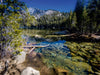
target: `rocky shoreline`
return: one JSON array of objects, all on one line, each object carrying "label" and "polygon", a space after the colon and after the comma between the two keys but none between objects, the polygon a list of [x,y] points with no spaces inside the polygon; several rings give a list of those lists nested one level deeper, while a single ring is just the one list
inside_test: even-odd
[{"label": "rocky shoreline", "polygon": [[[32,52],[31,54],[27,54],[27,52],[23,51],[19,53],[21,54],[13,57],[6,57],[1,60],[0,61],[0,75],[59,75],[62,71],[62,74],[64,71],[64,75],[66,73],[67,75],[68,71],[66,70],[65,70],[57,68],[48,68],[42,61],[43,55],[40,53]],[[60,69],[61,71],[61,72],[59,71]]]},{"label": "rocky shoreline", "polygon": [[[26,52],[23,51],[19,53],[21,54],[13,57],[6,58],[6,57],[1,60],[0,61],[0,75],[32,75],[32,74],[36,75],[40,75],[40,72],[39,71],[34,69],[34,68],[29,66],[29,68],[27,65],[27,67],[23,64],[26,60],[26,56],[27,56]],[[26,74],[26,72],[27,72],[27,73]]]}]

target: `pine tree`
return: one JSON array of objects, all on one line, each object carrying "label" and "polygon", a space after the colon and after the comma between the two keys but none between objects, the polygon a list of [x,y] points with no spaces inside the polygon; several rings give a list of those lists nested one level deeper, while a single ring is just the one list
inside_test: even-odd
[{"label": "pine tree", "polygon": [[82,33],[84,34],[90,32],[87,30],[91,29],[88,27],[90,27],[89,25],[89,21],[90,21],[86,7],[85,5],[83,11],[82,15],[83,19],[82,17]]},{"label": "pine tree", "polygon": [[75,11],[73,14],[72,21],[72,27],[77,29],[77,19]]},{"label": "pine tree", "polygon": [[72,19],[73,13],[74,12],[70,11],[69,16],[67,20],[67,26],[66,26],[69,31],[71,31],[72,25]]},{"label": "pine tree", "polygon": [[76,6],[75,7],[75,11],[74,12],[76,13],[77,19],[77,26],[79,33],[82,33],[82,14],[84,6],[84,0],[77,0]]},{"label": "pine tree", "polygon": [[91,0],[93,1],[89,1],[87,8],[88,8],[88,12],[90,19],[90,26],[89,24],[90,28],[89,30],[91,31],[89,32],[92,33],[96,32],[97,28],[96,30],[97,26],[97,0]]},{"label": "pine tree", "polygon": [[19,30],[20,25],[20,21],[22,20],[20,13],[21,10],[24,6],[23,2],[21,2],[17,0],[2,0],[0,6],[0,54],[1,52],[0,56],[3,57],[7,54],[5,54],[6,52],[6,51],[10,49],[11,50],[16,50],[16,48],[17,48],[22,44],[21,41],[21,35],[20,37],[21,33],[21,30]]},{"label": "pine tree", "polygon": [[97,24],[96,29],[95,29],[97,33],[100,29],[100,0],[97,0],[97,9],[96,13],[97,11],[96,15],[97,14],[96,18]]},{"label": "pine tree", "polygon": [[24,12],[21,17],[22,17],[22,19],[20,27],[23,28],[25,26],[29,27],[34,26],[36,26],[38,24],[34,16],[32,15],[30,15],[30,14],[27,10],[25,14]]}]

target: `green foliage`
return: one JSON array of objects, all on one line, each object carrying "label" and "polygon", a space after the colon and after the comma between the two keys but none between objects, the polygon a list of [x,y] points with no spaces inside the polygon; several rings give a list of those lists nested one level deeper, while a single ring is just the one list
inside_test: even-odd
[{"label": "green foliage", "polygon": [[82,29],[82,16],[84,5],[84,4],[83,0],[77,0],[76,6],[75,7],[75,11],[77,18],[77,28],[80,33],[81,33]]},{"label": "green foliage", "polygon": [[15,13],[19,13],[21,10],[26,8],[25,4],[23,4],[25,3],[18,0],[2,0],[2,2],[0,2],[1,3],[0,6],[0,16],[5,15],[6,13],[6,15],[10,14],[14,12]]},{"label": "green foliage", "polygon": [[22,32],[21,28],[20,30],[21,26],[27,25],[25,26],[30,26],[34,24],[36,24],[36,21],[33,15],[32,17],[27,11],[27,7],[26,9],[25,3],[18,0],[2,0],[0,3],[0,39],[1,37],[0,42],[0,53],[1,53],[0,55],[3,57],[8,49],[9,50],[11,51],[12,50],[20,51],[19,52],[23,50],[20,48],[24,42],[24,41],[21,36],[22,36]]},{"label": "green foliage", "polygon": [[67,20],[66,28],[71,32],[76,32],[75,29],[75,28],[78,29],[76,28],[77,24],[77,19],[75,11],[74,13],[71,11],[70,10],[69,16]]},{"label": "green foliage", "polygon": [[73,14],[72,21],[72,27],[76,27],[77,25],[77,19],[75,11]]},{"label": "green foliage", "polygon": [[[20,27],[20,21],[21,19],[19,14],[12,13],[12,15],[5,15],[5,17],[0,17],[1,20],[0,21],[1,24],[0,24],[1,31],[0,33],[1,35],[0,38],[2,38],[2,40],[0,41],[1,42],[2,47],[4,47],[4,49],[6,49],[7,50],[8,49],[8,46],[10,49],[14,49],[18,47],[21,46],[22,43],[21,43],[22,42],[22,39],[21,39],[21,30],[19,30],[19,27]],[[3,39],[5,39],[3,40]],[[5,18],[6,17],[6,18]]]},{"label": "green foliage", "polygon": [[74,12],[70,11],[72,12],[69,12],[69,14],[65,24],[66,24],[66,29],[70,31],[71,33],[75,32],[73,33],[77,32],[79,34],[86,34],[95,33],[99,31],[100,29],[100,17],[99,19],[100,15],[100,0],[90,0],[87,5],[86,7],[85,2],[84,0],[77,0],[77,1]]},{"label": "green foliage", "polygon": [[90,16],[90,25],[89,23],[90,27],[90,32],[92,33],[97,32],[100,28],[99,29],[100,25],[100,18],[99,20],[100,12],[100,6],[99,8],[100,4],[100,1],[98,0],[91,0],[93,1],[89,1],[89,3],[87,7],[89,18]]},{"label": "green foliage", "polygon": [[23,41],[21,37],[22,33],[21,35],[21,30],[18,28],[20,28],[20,24],[22,23],[20,23],[22,19],[21,17],[21,13],[20,12],[25,9],[25,4],[24,3],[19,1],[20,0],[2,0],[2,2],[0,2],[0,54],[1,52],[0,56],[3,57],[6,55],[6,51],[8,50],[12,51],[10,50],[18,50],[19,47],[20,49],[20,47],[24,41]]},{"label": "green foliage", "polygon": [[44,15],[42,16],[38,19],[36,20],[40,23],[38,23],[38,27],[48,28],[55,29],[61,29],[61,27],[65,27],[65,23],[67,19],[68,18],[64,15],[58,12],[56,13],[55,13],[51,15]]},{"label": "green foliage", "polygon": [[37,21],[36,21],[35,17],[29,14],[28,9],[27,9],[26,13],[22,14],[22,16],[21,27],[28,26],[26,27],[36,26],[37,25]]},{"label": "green foliage", "polygon": [[90,17],[89,19],[88,13],[85,5],[83,10],[82,17],[82,31],[81,32],[85,34],[88,33],[89,33],[89,25]]}]

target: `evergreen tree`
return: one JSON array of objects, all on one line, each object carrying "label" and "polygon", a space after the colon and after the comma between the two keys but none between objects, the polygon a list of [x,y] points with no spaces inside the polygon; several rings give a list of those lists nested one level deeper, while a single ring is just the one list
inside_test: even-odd
[{"label": "evergreen tree", "polygon": [[67,29],[71,32],[76,32],[77,28],[76,25],[77,27],[77,19],[75,11],[74,13],[71,11],[70,10],[69,16],[67,20],[67,26],[66,24]]},{"label": "evergreen tree", "polygon": [[97,11],[96,15],[97,13],[96,20],[97,24],[96,28],[96,32],[98,32],[100,29],[100,0],[97,0],[97,9],[96,13]]},{"label": "evergreen tree", "polygon": [[84,6],[84,0],[77,0],[76,7],[75,5],[75,10],[77,18],[77,27],[79,32],[82,33],[82,14]]},{"label": "evergreen tree", "polygon": [[10,14],[14,12],[15,13],[19,13],[23,8],[25,11],[26,8],[25,3],[18,0],[1,0],[0,4],[1,2],[0,7],[0,15],[3,16],[6,14]]},{"label": "evergreen tree", "polygon": [[37,25],[37,22],[34,16],[30,15],[28,11],[25,12],[27,13],[23,13],[21,14],[22,20],[20,23],[22,24],[20,26],[21,28],[25,26],[29,27]]},{"label": "evergreen tree", "polygon": [[98,9],[97,4],[97,0],[92,0],[90,1],[89,2],[87,8],[88,8],[88,12],[90,19],[90,26],[89,24],[90,28],[89,31],[90,29],[90,33],[92,33],[96,32],[98,28],[97,21],[97,13]]},{"label": "evergreen tree", "polygon": [[67,23],[66,28],[70,31],[71,31],[72,25],[72,17],[73,13],[74,12],[70,11],[69,16],[67,20]]},{"label": "evergreen tree", "polygon": [[75,11],[73,14],[72,21],[72,25],[71,23],[72,27],[73,28],[76,30],[77,30],[77,19]]},{"label": "evergreen tree", "polygon": [[86,6],[85,5],[83,11],[82,15],[83,19],[82,17],[82,33],[84,34],[90,32],[88,30],[90,29],[89,22],[90,21],[87,11]]},{"label": "evergreen tree", "polygon": [[73,13],[74,12],[70,11],[69,18],[69,27],[70,31],[72,27],[72,17]]},{"label": "evergreen tree", "polygon": [[10,49],[11,50],[18,50],[15,48],[18,48],[21,44],[21,39],[19,38],[21,38],[20,34],[21,36],[21,31],[19,30],[20,22],[22,19],[19,11],[21,11],[21,10],[24,6],[23,2],[21,2],[17,0],[1,0],[0,9],[0,54],[1,52],[0,56],[3,57],[5,56],[6,51]]}]

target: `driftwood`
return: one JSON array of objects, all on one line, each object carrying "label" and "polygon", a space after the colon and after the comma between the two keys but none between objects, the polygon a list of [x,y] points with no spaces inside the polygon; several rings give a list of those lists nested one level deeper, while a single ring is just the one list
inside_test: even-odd
[{"label": "driftwood", "polygon": [[29,55],[35,48],[34,46],[29,52]]},{"label": "driftwood", "polygon": [[39,47],[46,47],[50,45],[30,45],[32,46],[28,45],[30,46],[25,46],[22,48],[28,48]]},{"label": "driftwood", "polygon": [[46,47],[50,45],[31,45],[27,46],[29,45],[22,47],[24,48],[31,48],[29,52],[29,54],[33,51],[35,51],[33,50],[37,47]]}]

